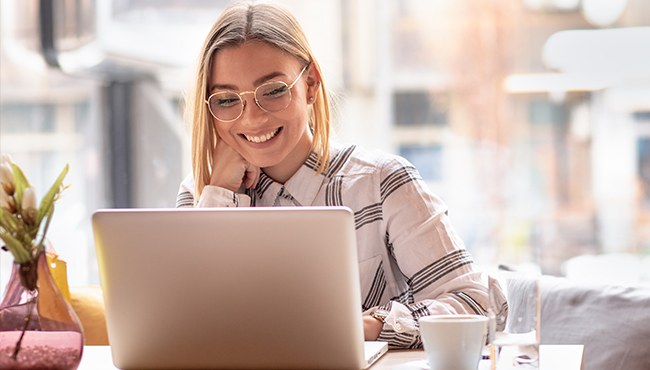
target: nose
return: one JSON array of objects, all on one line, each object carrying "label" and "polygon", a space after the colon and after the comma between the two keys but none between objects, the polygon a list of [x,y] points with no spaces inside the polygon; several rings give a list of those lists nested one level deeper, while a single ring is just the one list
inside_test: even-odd
[{"label": "nose", "polygon": [[[246,93],[248,94],[242,95],[242,101],[243,105],[242,120],[244,122],[254,122],[265,121],[267,116],[265,111],[258,105],[253,94],[254,93]],[[249,95],[248,98],[244,95]]]}]

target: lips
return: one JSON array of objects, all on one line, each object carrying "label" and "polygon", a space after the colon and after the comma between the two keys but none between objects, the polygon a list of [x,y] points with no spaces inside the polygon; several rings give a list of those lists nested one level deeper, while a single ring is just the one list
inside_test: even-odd
[{"label": "lips", "polygon": [[255,143],[262,143],[267,141],[271,139],[277,135],[281,130],[281,128],[278,128],[273,131],[263,135],[256,136],[244,134],[241,134],[247,141]]}]

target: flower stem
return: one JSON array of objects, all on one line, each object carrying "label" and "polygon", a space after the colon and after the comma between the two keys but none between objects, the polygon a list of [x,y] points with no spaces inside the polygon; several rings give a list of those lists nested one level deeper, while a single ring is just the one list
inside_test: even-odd
[{"label": "flower stem", "polygon": [[34,307],[36,300],[36,296],[28,302],[28,310],[26,315],[24,319],[24,324],[22,329],[21,334],[16,344],[12,357],[13,361],[17,360],[17,356],[21,348],[23,339],[31,320],[31,313]]}]

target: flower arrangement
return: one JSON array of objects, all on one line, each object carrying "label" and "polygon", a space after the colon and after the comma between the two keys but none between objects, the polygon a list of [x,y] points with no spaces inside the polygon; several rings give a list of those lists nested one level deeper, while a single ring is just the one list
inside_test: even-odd
[{"label": "flower arrangement", "polygon": [[0,238],[5,244],[4,249],[12,253],[15,263],[21,266],[21,283],[29,290],[36,290],[36,273],[35,262],[44,250],[44,242],[54,210],[54,204],[59,198],[60,194],[64,189],[62,182],[68,171],[68,165],[65,166],[54,183],[38,205],[35,191],[28,181],[21,169],[5,154],[0,154]]},{"label": "flower arrangement", "polygon": [[[22,320],[20,334],[12,351],[10,367],[20,368],[18,358],[26,332],[34,320],[32,311],[36,305],[36,299],[40,293],[38,260],[45,252],[44,242],[54,210],[54,204],[59,198],[61,192],[65,187],[61,184],[68,171],[68,165],[65,166],[54,183],[45,195],[38,206],[35,191],[25,176],[20,167],[13,163],[8,155],[0,154],[0,240],[5,244],[1,249],[12,252],[21,284],[31,297],[27,303],[27,309]],[[1,329],[6,330],[5,326],[12,326],[11,310],[5,307],[1,317],[5,322]],[[0,354],[0,365],[6,365],[5,360]],[[4,307],[5,300],[1,303]]]}]

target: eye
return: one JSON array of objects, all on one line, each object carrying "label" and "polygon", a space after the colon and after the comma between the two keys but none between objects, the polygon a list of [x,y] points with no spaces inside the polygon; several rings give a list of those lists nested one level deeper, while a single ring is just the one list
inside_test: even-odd
[{"label": "eye", "polygon": [[222,107],[230,107],[235,105],[238,101],[238,99],[231,98],[228,98],[224,99],[219,99],[217,100],[217,104]]},{"label": "eye", "polygon": [[229,94],[217,94],[213,96],[212,101],[215,106],[222,108],[227,108],[235,106],[239,104],[240,100],[239,96],[235,94],[227,93]]},{"label": "eye", "polygon": [[286,84],[280,83],[274,83],[264,87],[261,92],[263,97],[266,98],[276,98],[282,96],[288,92],[288,87]]}]

